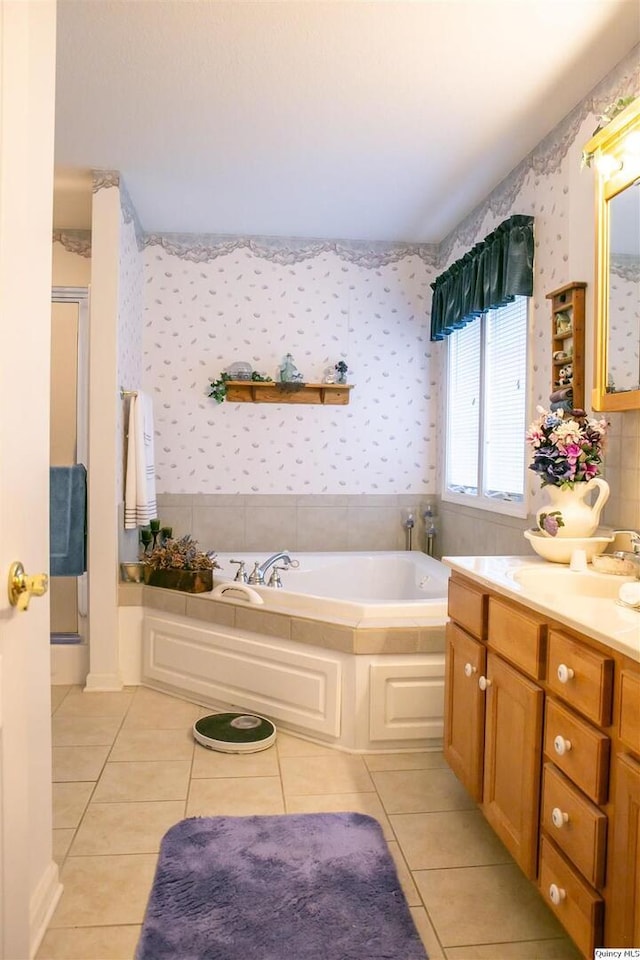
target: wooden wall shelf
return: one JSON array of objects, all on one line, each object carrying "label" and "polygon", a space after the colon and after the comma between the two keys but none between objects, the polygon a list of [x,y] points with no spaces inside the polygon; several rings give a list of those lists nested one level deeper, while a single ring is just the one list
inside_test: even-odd
[{"label": "wooden wall shelf", "polygon": [[350,391],[354,385],[345,384],[304,383],[304,386],[291,389],[276,382],[244,381],[227,381],[226,399],[230,402],[252,402],[290,404],[307,404],[348,405],[350,397]]},{"label": "wooden wall shelf", "polygon": [[[575,281],[547,294],[546,298],[552,301],[551,317],[552,323],[551,335],[552,369],[551,385],[552,397],[559,391],[569,388],[572,390],[572,407],[581,410],[584,406],[585,295],[586,283]],[[572,365],[572,376],[567,380],[560,381],[560,371],[567,365]],[[556,353],[564,353],[565,357],[557,360],[553,358]],[[563,326],[565,319],[569,325],[566,330]]]}]

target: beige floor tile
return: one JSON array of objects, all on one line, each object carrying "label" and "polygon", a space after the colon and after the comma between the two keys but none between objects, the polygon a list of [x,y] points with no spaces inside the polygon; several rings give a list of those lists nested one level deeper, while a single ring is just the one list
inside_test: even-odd
[{"label": "beige floor tile", "polygon": [[[410,911],[419,934],[428,956],[429,960],[444,960],[445,955],[439,942],[434,929],[423,907],[411,907]],[[498,960],[495,956],[492,960]]]},{"label": "beige floor tile", "polygon": [[123,803],[92,803],[88,806],[71,848],[70,856],[113,854],[154,853],[159,852],[160,842],[169,827],[184,818],[185,800]]},{"label": "beige floor tile", "polygon": [[62,702],[71,688],[69,685],[51,685],[51,712],[54,713]]},{"label": "beige floor tile", "polygon": [[123,717],[131,705],[134,696],[133,692],[127,690],[114,692],[84,692],[75,688],[70,691],[56,711],[56,717]]},{"label": "beige floor tile", "polygon": [[335,755],[335,748],[314,743],[295,736],[282,731],[278,730],[276,744],[280,757],[295,757]]},{"label": "beige floor tile", "polygon": [[373,781],[388,814],[472,809],[476,806],[450,769],[440,769],[397,771],[380,771],[372,774]]},{"label": "beige floor tile", "polygon": [[53,829],[74,828],[78,826],[95,786],[91,781],[82,783],[54,783],[52,788],[53,806]]},{"label": "beige floor tile", "polygon": [[141,928],[138,924],[129,926],[87,927],[48,929],[35,960],[133,960]]},{"label": "beige floor tile", "polygon": [[97,785],[93,799],[97,802],[116,802],[160,800],[185,800],[187,795],[191,764],[186,761],[147,761],[145,762],[108,762]]},{"label": "beige floor tile", "polygon": [[308,813],[353,812],[361,813],[375,818],[381,825],[385,839],[390,840],[395,839],[391,826],[377,794],[371,793],[334,794],[302,796],[285,796],[286,813]]},{"label": "beige floor tile", "polygon": [[364,757],[365,763],[370,771],[406,770],[442,768],[447,766],[441,751],[435,752],[407,753],[372,754]]},{"label": "beige floor tile", "polygon": [[391,815],[390,822],[411,870],[498,864],[512,862],[511,856],[492,830],[479,810]]},{"label": "beige floor tile", "polygon": [[152,729],[159,730],[183,728],[190,731],[195,721],[204,715],[211,712],[211,710],[171,696],[160,692],[141,687],[137,691],[133,702],[123,724],[123,729]]},{"label": "beige floor tile", "polygon": [[157,858],[155,854],[82,857],[68,857],[61,872],[61,880],[64,888],[62,896],[50,924],[51,928],[74,926],[88,926],[128,924],[141,924],[152,884]]},{"label": "beige floor tile", "polygon": [[527,940],[562,938],[563,931],[532,885],[515,865],[500,865],[468,868],[414,871],[414,880],[439,938],[444,947]]},{"label": "beige floor tile", "polygon": [[170,729],[161,731],[142,729],[128,729],[120,731],[116,739],[109,757],[109,761],[184,760],[192,761],[195,743],[190,730],[183,727],[178,729]]},{"label": "beige floor tile", "polygon": [[99,777],[111,746],[70,746],[66,747],[52,747],[52,777],[54,782],[87,781],[96,781]]},{"label": "beige floor tile", "polygon": [[61,865],[68,852],[76,830],[72,828],[66,828],[62,829],[53,829],[53,859],[59,865]]},{"label": "beige floor tile", "polygon": [[559,939],[510,943],[499,943],[460,947],[453,947],[446,950],[446,957],[450,960],[499,960],[583,960],[582,955],[568,938]]},{"label": "beige floor tile", "polygon": [[75,746],[112,745],[121,723],[121,717],[90,717],[62,716],[55,715],[52,721],[52,741],[54,746]]},{"label": "beige floor tile", "polygon": [[224,778],[192,780],[186,810],[186,816],[231,816],[268,815],[285,813],[280,780],[276,777],[262,777],[258,778]]},{"label": "beige floor tile", "polygon": [[284,792],[286,796],[299,795],[311,795],[368,792],[374,791],[374,786],[362,757],[335,752],[330,756],[298,757],[282,757],[281,762],[281,772]]},{"label": "beige floor tile", "polygon": [[399,846],[395,841],[390,841],[388,844],[389,851],[393,858],[401,885],[407,902],[411,906],[422,906],[422,902],[406,862],[403,856]]},{"label": "beige floor tile", "polygon": [[225,778],[244,777],[279,776],[279,768],[277,751],[272,747],[255,753],[241,754],[227,754],[208,749],[200,745],[196,745],[193,759],[192,778],[208,778],[221,777]]}]

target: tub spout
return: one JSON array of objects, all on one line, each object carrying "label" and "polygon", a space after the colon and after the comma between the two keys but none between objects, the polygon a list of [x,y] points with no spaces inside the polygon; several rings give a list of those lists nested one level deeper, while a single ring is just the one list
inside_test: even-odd
[{"label": "tub spout", "polygon": [[269,569],[281,559],[286,566],[294,567],[295,568],[299,566],[299,562],[291,558],[287,552],[278,552],[269,557],[261,564],[256,562],[253,570],[248,578],[248,583],[262,585],[265,583],[265,576]]}]

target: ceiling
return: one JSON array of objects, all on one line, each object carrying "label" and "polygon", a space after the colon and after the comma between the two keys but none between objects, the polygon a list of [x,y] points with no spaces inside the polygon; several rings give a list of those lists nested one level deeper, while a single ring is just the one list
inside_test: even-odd
[{"label": "ceiling", "polygon": [[90,226],[90,169],[120,170],[145,231],[424,242],[438,242],[471,211],[640,39],[639,0],[337,0],[262,0],[58,0],[55,224],[59,229]]}]

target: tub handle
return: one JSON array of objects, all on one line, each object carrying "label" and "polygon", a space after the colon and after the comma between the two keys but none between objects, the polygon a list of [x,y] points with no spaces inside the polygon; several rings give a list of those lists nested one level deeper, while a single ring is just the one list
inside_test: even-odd
[{"label": "tub handle", "polygon": [[[241,583],[232,582],[234,583],[225,583],[217,585],[212,592],[212,599],[222,599],[227,592],[231,591],[236,594],[239,594],[251,604],[256,604],[260,605],[264,604],[264,600],[255,590]],[[231,596],[225,599],[232,599]]]}]

